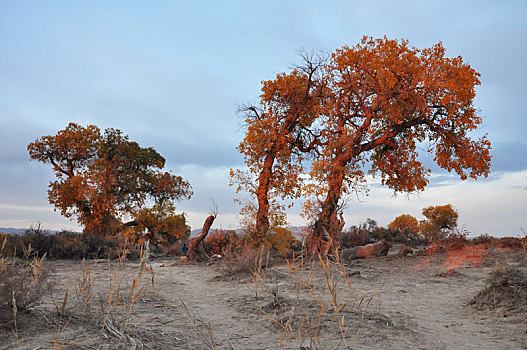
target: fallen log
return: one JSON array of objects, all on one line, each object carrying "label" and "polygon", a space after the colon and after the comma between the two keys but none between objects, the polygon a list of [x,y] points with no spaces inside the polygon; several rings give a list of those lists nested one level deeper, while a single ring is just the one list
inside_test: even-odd
[{"label": "fallen log", "polygon": [[370,257],[385,256],[389,253],[388,252],[392,246],[392,243],[384,239],[379,242],[362,246],[355,247],[342,250],[339,255],[341,259],[350,260]]},{"label": "fallen log", "polygon": [[405,257],[409,254],[413,254],[414,253],[413,249],[405,245],[401,246],[397,254],[395,255],[398,257],[404,258]]}]

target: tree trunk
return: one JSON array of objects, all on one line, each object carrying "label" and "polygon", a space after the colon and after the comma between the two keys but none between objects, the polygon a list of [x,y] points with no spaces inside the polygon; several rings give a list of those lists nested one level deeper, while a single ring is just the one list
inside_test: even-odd
[{"label": "tree trunk", "polygon": [[341,260],[350,260],[370,257],[383,256],[387,255],[389,250],[392,246],[392,243],[385,240],[381,240],[381,241],[373,244],[369,244],[364,246],[360,246],[342,250],[339,256]]},{"label": "tree trunk", "polygon": [[200,243],[204,240],[208,233],[216,217],[216,215],[211,215],[206,218],[206,219],[202,229],[200,233],[190,241],[189,246],[189,259],[194,260],[198,258],[199,254],[198,250]]},{"label": "tree trunk", "polygon": [[338,204],[341,194],[343,182],[343,176],[341,171],[333,171],[329,178],[334,180],[330,182],[330,187],[323,203],[322,202],[321,210],[313,226],[313,230],[309,238],[309,251],[312,253],[320,253],[324,255],[328,253],[334,237],[343,227],[344,223],[342,217],[341,217],[340,221],[337,215]]},{"label": "tree trunk", "polygon": [[255,243],[260,243],[264,241],[266,237],[270,226],[269,221],[269,191],[273,165],[275,158],[275,152],[271,152],[265,158],[262,170],[259,176],[259,182],[257,191],[258,209],[256,217],[256,223],[255,232],[251,235]]}]

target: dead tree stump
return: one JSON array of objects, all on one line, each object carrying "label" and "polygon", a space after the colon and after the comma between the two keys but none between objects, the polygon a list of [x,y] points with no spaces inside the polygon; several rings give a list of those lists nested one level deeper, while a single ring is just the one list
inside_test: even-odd
[{"label": "dead tree stump", "polygon": [[214,214],[207,217],[205,221],[202,229],[200,233],[190,241],[189,246],[189,260],[196,260],[199,256],[199,247],[200,245],[207,235],[217,215]]}]

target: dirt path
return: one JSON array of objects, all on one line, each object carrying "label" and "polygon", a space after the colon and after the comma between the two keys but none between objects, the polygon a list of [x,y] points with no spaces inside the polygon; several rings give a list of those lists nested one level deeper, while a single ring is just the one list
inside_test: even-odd
[{"label": "dirt path", "polygon": [[[23,349],[53,349],[53,334],[65,343],[62,349],[99,349],[132,348],[135,340],[136,349],[253,349],[279,349],[281,341],[284,349],[498,349],[527,349],[526,314],[476,310],[469,302],[484,285],[485,279],[497,261],[491,260],[479,267],[466,262],[449,273],[444,264],[445,256],[438,255],[425,265],[422,257],[357,261],[345,266],[351,282],[351,290],[339,273],[333,270],[335,293],[340,310],[336,312],[324,273],[319,264],[312,268],[301,268],[289,277],[291,271],[284,263],[261,272],[259,283],[251,283],[250,276],[244,275],[218,279],[220,272],[216,266],[181,263],[171,259],[154,260],[148,265],[156,273],[144,275],[142,284],[150,288],[133,305],[125,335],[121,339],[101,329],[101,306],[107,301],[116,263],[91,262],[89,266],[94,283],[90,318],[67,315],[67,324],[62,333],[57,333],[59,319],[56,306],[61,304],[67,287],[71,299],[80,275],[80,263],[72,261],[48,262],[55,266],[57,283],[55,295],[46,298],[43,304],[30,312],[18,314],[18,333]],[[122,281],[120,298],[125,299],[139,264],[130,261],[121,266]],[[0,349],[17,349],[17,342],[9,326],[0,327]],[[511,262],[527,269],[525,254],[517,254]],[[117,308],[111,315],[118,326],[125,312]],[[338,318],[345,328],[339,328]]]}]

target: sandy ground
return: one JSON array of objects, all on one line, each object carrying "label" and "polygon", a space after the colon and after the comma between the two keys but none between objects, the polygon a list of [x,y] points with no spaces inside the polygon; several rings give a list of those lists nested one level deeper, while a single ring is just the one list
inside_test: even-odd
[{"label": "sandy ground", "polygon": [[[469,302],[484,286],[486,277],[499,262],[527,268],[526,252],[496,251],[486,253],[482,261],[469,255],[460,260],[443,253],[429,257],[411,256],[404,258],[388,257],[354,261],[347,264],[327,266],[327,278],[320,263],[290,266],[283,262],[262,270],[258,275],[242,274],[226,275],[219,262],[213,265],[187,263],[167,258],[150,259],[148,266],[154,273],[145,270],[138,288],[144,287],[143,293],[135,300],[127,317],[127,302],[139,262],[123,262],[94,261],[85,264],[75,261],[48,261],[55,271],[56,286],[53,294],[44,298],[42,304],[29,311],[17,315],[18,345],[11,324],[0,327],[0,349],[54,349],[53,337],[62,349],[252,349],[328,349],[527,349],[527,312],[506,309],[478,310]],[[92,280],[92,295],[88,301],[75,295],[87,266]],[[121,280],[119,300],[114,310],[107,312],[110,290]],[[117,332],[102,328],[101,320],[105,313]],[[59,313],[67,288],[68,298],[62,320]],[[11,316],[3,314],[0,324]]]}]

